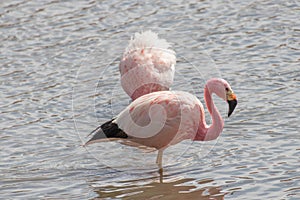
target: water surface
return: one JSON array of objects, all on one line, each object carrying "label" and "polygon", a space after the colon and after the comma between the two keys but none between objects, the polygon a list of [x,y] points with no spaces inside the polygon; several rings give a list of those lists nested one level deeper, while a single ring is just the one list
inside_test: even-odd
[{"label": "water surface", "polygon": [[[0,196],[4,199],[24,199],[29,198],[52,199],[237,199],[300,199],[300,139],[299,132],[300,66],[299,21],[300,6],[298,1],[265,0],[261,1],[153,1],[149,2],[129,1],[4,1],[0,3],[0,58],[1,62],[0,81],[0,131]],[[136,32],[150,29],[172,43],[178,57],[174,89],[192,92],[204,103],[202,89],[206,80],[211,77],[222,77],[230,82],[239,99],[238,106],[230,119],[226,118],[224,131],[217,141],[203,143],[183,142],[167,150],[164,159],[164,175],[162,184],[155,164],[156,153],[143,151],[114,142],[98,144],[86,149],[80,146],[90,131],[115,115],[129,103],[129,99],[119,86],[118,63],[130,37]],[[226,105],[216,99],[218,107],[225,118],[227,110]]]}]

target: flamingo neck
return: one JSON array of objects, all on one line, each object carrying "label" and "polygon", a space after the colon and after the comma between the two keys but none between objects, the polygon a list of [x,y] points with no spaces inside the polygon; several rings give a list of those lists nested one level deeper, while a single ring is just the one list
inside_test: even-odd
[{"label": "flamingo neck", "polygon": [[201,118],[205,120],[204,121],[199,123],[204,125],[204,127],[199,127],[198,130],[195,140],[207,141],[216,139],[221,133],[223,129],[224,125],[224,122],[218,110],[213,101],[212,96],[212,94],[218,89],[212,84],[207,83],[204,89],[204,96],[205,102],[212,119],[212,124],[208,126],[206,123],[205,118]]}]

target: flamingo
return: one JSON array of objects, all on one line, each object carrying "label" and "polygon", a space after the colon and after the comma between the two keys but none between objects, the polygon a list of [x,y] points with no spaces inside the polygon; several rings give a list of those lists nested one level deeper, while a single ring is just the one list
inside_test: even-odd
[{"label": "flamingo", "polygon": [[134,37],[132,37],[123,55],[123,57],[119,65],[119,69],[121,74],[121,84],[125,92],[134,100],[141,96],[152,92],[159,91],[169,90],[173,82],[175,70],[176,59],[174,50],[169,49],[170,45],[165,39],[160,39],[157,34],[151,31],[146,31],[141,33],[135,33]]},{"label": "flamingo", "polygon": [[212,125],[206,125],[204,110],[203,106],[197,97],[187,92],[179,91],[160,91],[147,94],[138,98],[126,107],[121,113],[111,120],[101,125],[91,132],[93,135],[91,139],[87,141],[85,146],[93,143],[102,141],[106,138],[114,138],[132,142],[136,144],[156,149],[158,152],[156,162],[160,170],[162,170],[162,159],[163,151],[168,147],[176,144],[183,140],[190,139],[194,141],[207,141],[216,139],[221,133],[224,126],[224,122],[218,110],[213,101],[212,95],[215,94],[229,104],[228,117],[232,114],[237,104],[237,98],[230,86],[228,82],[223,79],[218,78],[214,78],[207,81],[204,90],[204,97],[206,105],[212,119]]}]

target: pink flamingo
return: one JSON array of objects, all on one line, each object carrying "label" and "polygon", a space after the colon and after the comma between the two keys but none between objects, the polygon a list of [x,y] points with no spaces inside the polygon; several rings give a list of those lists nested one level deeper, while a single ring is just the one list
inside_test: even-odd
[{"label": "pink flamingo", "polygon": [[200,101],[193,95],[189,93],[180,91],[162,91],[150,93],[140,97],[135,100],[116,117],[100,126],[92,132],[93,136],[85,145],[101,141],[105,138],[117,138],[132,142],[139,145],[143,145],[147,147],[152,147],[158,150],[157,163],[161,171],[162,169],[162,158],[163,150],[170,146],[178,143],[183,140],[190,139],[196,141],[206,141],[216,139],[222,132],[224,124],[223,120],[219,112],[212,99],[212,94],[215,94],[229,104],[228,118],[231,115],[237,104],[237,99],[228,82],[223,79],[214,78],[207,81],[204,90],[205,103],[212,118],[212,125],[206,125],[204,110]]},{"label": "pink flamingo", "polygon": [[131,38],[130,42],[123,55],[123,57],[120,63],[119,68],[121,75],[121,84],[125,92],[134,100],[141,96],[152,92],[168,90],[171,86],[174,78],[176,58],[173,50],[169,49],[170,45],[167,41],[163,39],[159,39],[157,34],[151,31],[146,31],[141,33],[135,33],[134,38]]}]

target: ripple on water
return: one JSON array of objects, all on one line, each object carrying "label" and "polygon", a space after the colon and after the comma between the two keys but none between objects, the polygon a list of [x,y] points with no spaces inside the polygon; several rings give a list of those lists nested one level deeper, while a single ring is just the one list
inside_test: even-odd
[{"label": "ripple on water", "polygon": [[[262,2],[230,1],[223,2],[211,1],[168,2],[104,1],[51,1],[47,2],[31,1],[4,1],[0,3],[1,44],[0,99],[0,143],[1,197],[5,199],[44,198],[84,199],[89,198],[114,199],[290,199],[300,199],[299,165],[300,161],[299,136],[299,61],[299,29],[297,23],[299,16],[298,2],[293,0],[286,1],[268,0]],[[198,143],[184,142],[166,150],[163,184],[155,166],[156,152],[147,153],[117,143],[97,144],[87,150],[80,146],[86,139],[86,135],[96,126],[119,113],[130,101],[120,87],[118,71],[118,62],[133,32],[151,29],[172,43],[178,58],[174,89],[192,92],[204,103],[202,91],[206,79],[213,76],[222,77],[230,82],[239,99],[238,107],[230,119],[225,118],[225,128],[219,140],[211,143]],[[217,102],[220,109],[228,111],[226,107]]]}]

